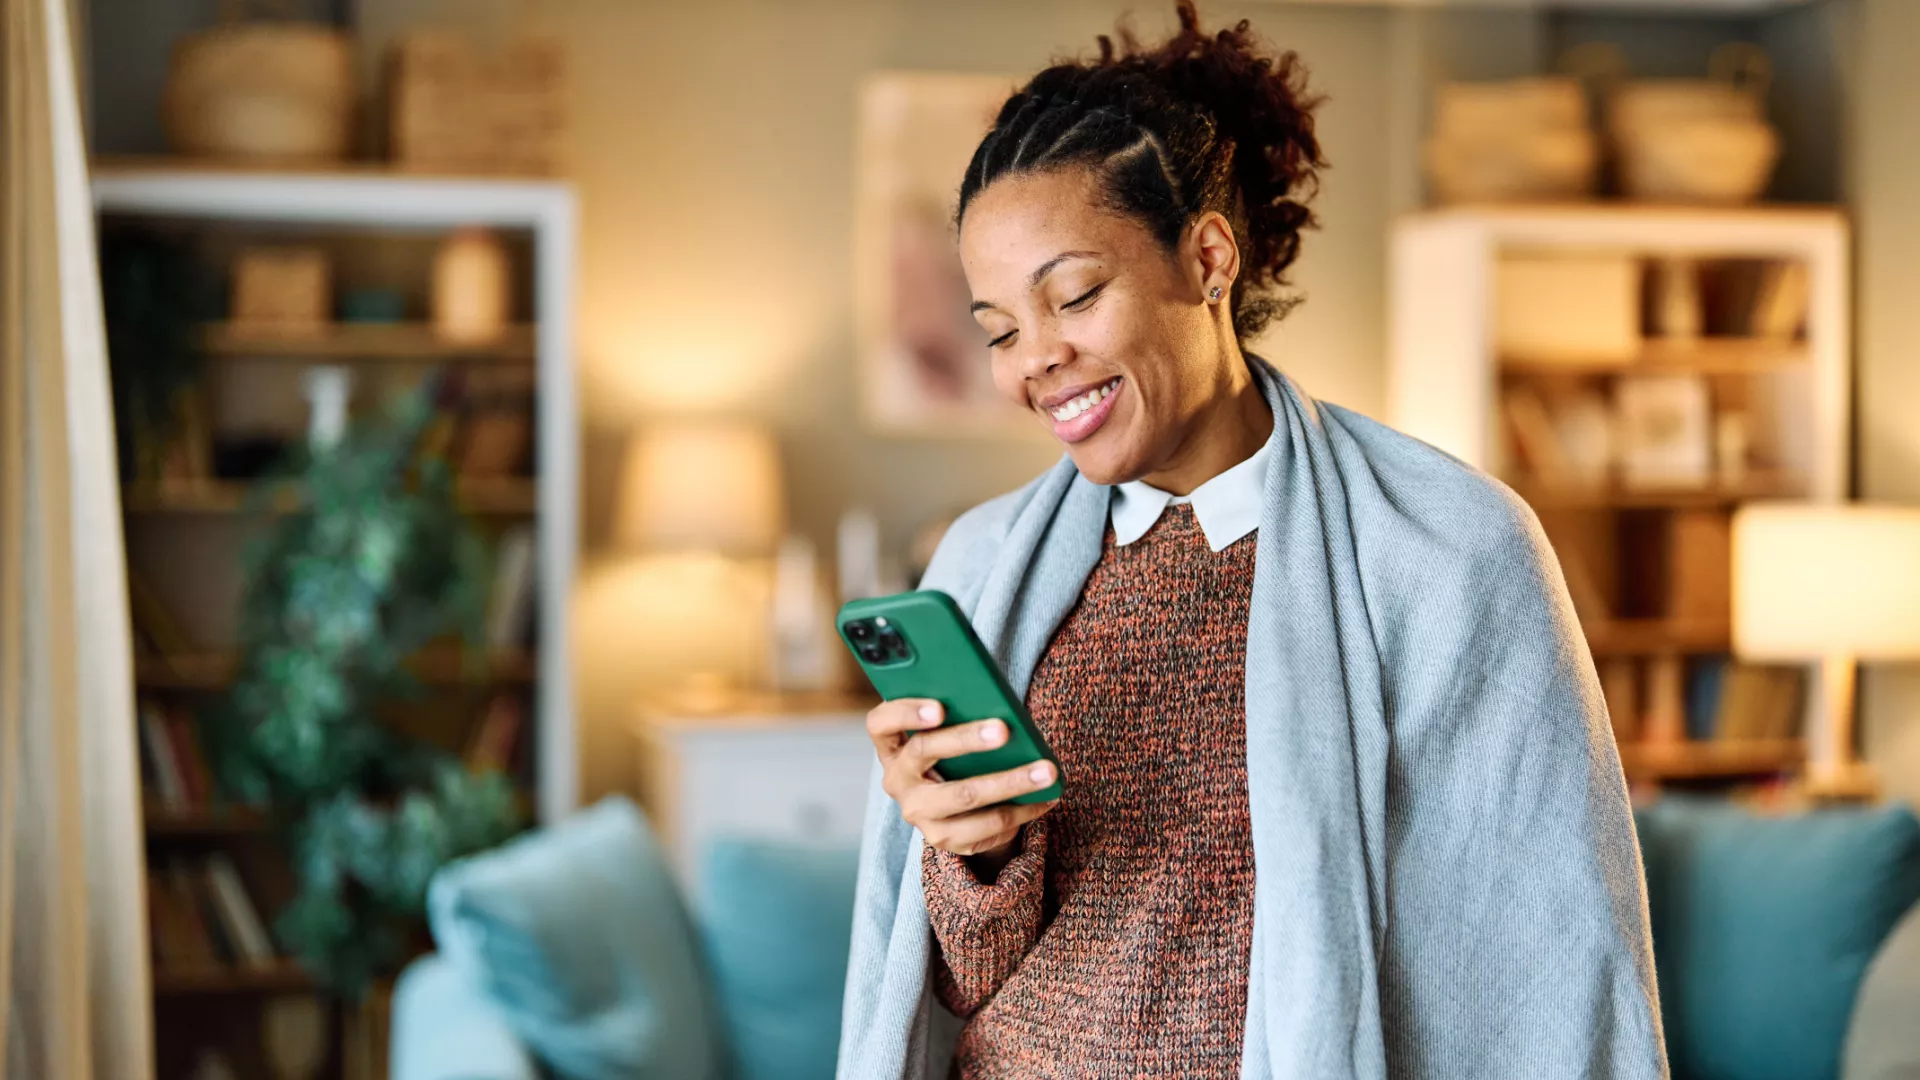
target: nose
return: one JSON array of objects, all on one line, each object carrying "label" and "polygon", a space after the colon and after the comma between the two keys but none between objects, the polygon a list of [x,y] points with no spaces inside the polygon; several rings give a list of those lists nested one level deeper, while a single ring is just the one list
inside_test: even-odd
[{"label": "nose", "polygon": [[1071,361],[1074,355],[1073,347],[1066,341],[1055,336],[1034,334],[1021,357],[1022,373],[1025,378],[1032,379],[1043,377]]}]

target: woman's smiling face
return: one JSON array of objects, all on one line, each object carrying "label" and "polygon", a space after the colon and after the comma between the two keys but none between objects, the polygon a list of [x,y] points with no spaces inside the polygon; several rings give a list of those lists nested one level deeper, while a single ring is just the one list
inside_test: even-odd
[{"label": "woman's smiling face", "polygon": [[1237,249],[1223,258],[1219,233],[1206,238],[1190,227],[1172,254],[1138,221],[1102,208],[1097,178],[1087,169],[1070,169],[1005,177],[983,190],[969,203],[960,229],[960,252],[978,320],[987,331],[995,386],[1007,399],[1030,412],[1064,444],[1082,475],[1101,485],[1136,480],[1169,468],[1180,457],[1194,422],[1231,382],[1220,340],[1222,322],[1206,294],[1217,283],[1226,294],[1237,266]]}]

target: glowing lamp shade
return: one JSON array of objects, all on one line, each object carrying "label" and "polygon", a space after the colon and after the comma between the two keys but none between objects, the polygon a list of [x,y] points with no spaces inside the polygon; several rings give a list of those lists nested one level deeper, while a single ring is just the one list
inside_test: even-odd
[{"label": "glowing lamp shade", "polygon": [[1741,659],[1762,662],[1818,661],[1819,691],[1808,713],[1808,791],[1814,794],[1848,798],[1874,798],[1879,787],[1872,768],[1858,760],[1854,732],[1856,661],[1920,658],[1920,510],[1856,505],[1766,504],[1742,507],[1733,517],[1733,645]]},{"label": "glowing lamp shade", "polygon": [[1759,661],[1807,661],[1838,655],[1866,661],[1920,658],[1920,509],[1851,505],[1761,504],[1744,507],[1735,516],[1733,530],[1733,642],[1741,658]]},{"label": "glowing lamp shade", "polygon": [[779,453],[771,433],[752,425],[732,423],[678,423],[653,426],[631,442],[625,460],[615,528],[616,541],[623,547],[655,551],[709,551],[732,555],[767,553],[778,543],[785,524]]}]

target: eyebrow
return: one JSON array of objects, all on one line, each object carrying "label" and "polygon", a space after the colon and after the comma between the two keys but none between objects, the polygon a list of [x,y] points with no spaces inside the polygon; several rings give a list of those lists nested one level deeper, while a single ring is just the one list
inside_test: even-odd
[{"label": "eyebrow", "polygon": [[[1057,254],[1039,265],[1028,277],[1025,288],[1029,292],[1039,285],[1041,281],[1059,265],[1068,260],[1078,258],[1097,258],[1099,253],[1085,250],[1072,250]],[[996,308],[992,303],[977,299],[971,304],[970,312],[977,312],[982,310]]]}]

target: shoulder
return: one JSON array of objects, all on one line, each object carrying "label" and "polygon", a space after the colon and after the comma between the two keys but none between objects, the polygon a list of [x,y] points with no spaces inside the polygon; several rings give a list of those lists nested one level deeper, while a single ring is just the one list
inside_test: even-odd
[{"label": "shoulder", "polygon": [[1076,473],[1070,460],[1064,457],[1056,465],[1019,488],[981,503],[959,515],[944,534],[921,582],[922,588],[939,589],[955,597],[964,610],[972,611],[975,592],[997,558],[1016,522],[1047,491],[1056,487]]},{"label": "shoulder", "polygon": [[1442,592],[1486,589],[1522,581],[1536,583],[1555,566],[1550,546],[1533,510],[1500,480],[1423,441],[1338,406],[1324,405],[1334,440],[1363,564],[1419,593],[1443,584]]}]

